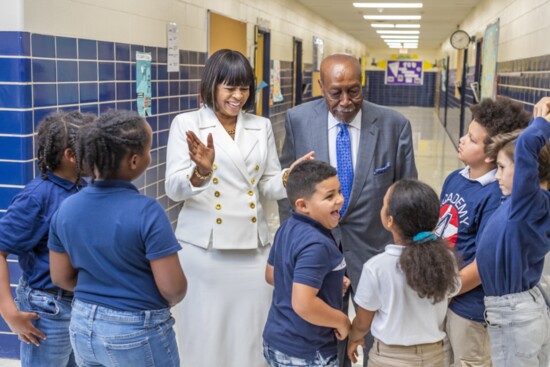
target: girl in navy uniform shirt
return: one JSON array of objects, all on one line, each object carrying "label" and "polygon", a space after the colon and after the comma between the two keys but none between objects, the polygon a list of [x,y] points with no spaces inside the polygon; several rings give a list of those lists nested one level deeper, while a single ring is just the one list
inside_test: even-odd
[{"label": "girl in navy uniform shirt", "polygon": [[[77,132],[83,124],[93,121],[94,115],[82,115],[79,111],[54,113],[46,117],[39,127],[36,139],[38,164],[41,175],[32,180],[12,201],[6,213],[0,220],[0,313],[10,328],[21,339],[20,356],[22,366],[40,367],[45,366],[76,366],[69,338],[69,327],[72,293],[63,291],[52,283],[47,245],[50,220],[62,201],[79,190],[84,183],[80,178],[75,155],[75,144]],[[8,254],[17,254],[22,273],[17,289],[15,303],[11,294],[7,258]]]},{"label": "girl in navy uniform shirt", "polygon": [[176,253],[180,248],[164,210],[155,199],[142,195],[131,182],[145,171],[151,160],[152,129],[144,119],[129,111],[109,111],[81,132],[78,151],[83,167],[90,171],[93,183],[63,204],[52,219],[49,242],[52,280],[59,286],[75,292],[70,329],[72,343],[77,363],[81,366],[180,366],[170,307],[183,299],[188,286]]},{"label": "girl in navy uniform shirt", "polygon": [[497,179],[504,196],[501,204],[489,220],[480,237],[476,256],[478,268],[485,294],[486,317],[490,339],[493,367],[548,366],[550,351],[550,323],[549,310],[537,285],[541,278],[545,256],[550,249],[550,194],[547,190],[550,176],[550,117],[549,110],[550,98],[544,98],[535,107],[535,118],[515,141],[513,134],[496,137],[493,144],[488,147],[488,154],[497,159]]}]

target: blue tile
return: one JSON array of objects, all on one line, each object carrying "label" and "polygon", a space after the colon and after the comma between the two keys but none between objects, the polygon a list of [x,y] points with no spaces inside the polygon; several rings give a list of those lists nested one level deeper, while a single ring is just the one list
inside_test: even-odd
[{"label": "blue tile", "polygon": [[56,37],[56,50],[58,59],[62,58],[67,59],[77,59],[77,46],[76,39],[74,38],[60,37]]},{"label": "blue tile", "polygon": [[84,105],[80,106],[80,111],[83,113],[90,113],[96,115],[98,115],[98,105],[96,104],[92,104],[88,105]]},{"label": "blue tile", "polygon": [[115,80],[115,70],[114,63],[110,62],[99,62],[99,80],[102,81],[110,81]]},{"label": "blue tile", "polygon": [[30,34],[27,32],[0,31],[0,55],[4,55],[15,56],[19,55],[24,56],[30,56]]},{"label": "blue tile", "polygon": [[31,82],[31,66],[30,59],[6,58],[0,58],[0,82]]},{"label": "blue tile", "polygon": [[119,61],[130,61],[130,46],[127,44],[117,43],[115,44],[115,48],[116,60]]},{"label": "blue tile", "polygon": [[[57,111],[57,107],[53,107],[55,108],[50,108],[36,109],[32,111],[33,113],[33,117],[34,123],[37,127],[41,121],[49,114]],[[36,128],[33,129],[36,131]]]},{"label": "blue tile", "polygon": [[41,84],[39,85],[34,85],[33,88],[34,107],[40,107],[53,106],[57,105],[57,97],[56,84]]},{"label": "blue tile", "polygon": [[169,112],[169,99],[167,98],[159,98],[158,101],[158,112],[159,114],[163,114]]},{"label": "blue tile", "polygon": [[[17,284],[19,279],[22,275],[22,271],[20,267],[17,263],[11,262],[7,262],[9,274],[10,284]],[[33,178],[32,176],[29,178],[29,182]],[[31,175],[32,173],[32,166],[31,168]]]},{"label": "blue tile", "polygon": [[169,98],[169,104],[170,112],[180,111],[179,101],[179,98],[175,97],[171,97],[173,98]]},{"label": "blue tile", "polygon": [[116,71],[115,72],[116,76],[116,80],[121,81],[133,80],[132,79],[130,73],[131,67],[130,69],[130,64],[126,63],[119,63],[117,62],[115,67]]},{"label": "blue tile", "polygon": [[130,102],[117,102],[116,105],[116,109],[119,110],[132,110],[132,103]]},{"label": "blue tile", "polygon": [[[158,62],[166,64],[167,62],[167,48],[159,48],[161,47],[157,48],[157,54]],[[181,60],[180,61],[181,63]]]},{"label": "blue tile", "polygon": [[87,59],[96,60],[97,58],[97,41],[94,40],[80,39],[78,41],[78,53],[79,59]]},{"label": "blue tile", "polygon": [[179,83],[178,81],[170,81],[169,84],[169,93],[171,96],[175,96],[180,94]]},{"label": "blue tile", "polygon": [[164,81],[157,83],[157,88],[158,96],[161,97],[168,96],[169,94],[168,82]]},{"label": "blue tile", "polygon": [[73,104],[77,104],[79,101],[79,91],[78,84],[74,83],[69,84],[58,84],[58,101],[59,105]]},{"label": "blue tile", "polygon": [[151,80],[157,80],[157,65],[151,65]]},{"label": "blue tile", "polygon": [[144,52],[144,46],[142,45],[131,45],[130,48],[130,55],[131,61],[136,61],[136,53],[137,51],[142,52]]},{"label": "blue tile", "polygon": [[32,90],[30,85],[18,85],[0,84],[0,107],[9,108],[32,108]]},{"label": "blue tile", "polygon": [[100,113],[100,115],[110,110],[112,110],[116,109],[116,105],[113,101],[113,103],[103,103],[99,105]]},{"label": "blue tile", "polygon": [[76,61],[65,61],[57,60],[57,74],[58,82],[78,82],[78,65]]},{"label": "blue tile", "polygon": [[146,46],[145,48],[145,52],[151,53],[151,61],[152,63],[156,63],[157,61],[157,48],[155,47],[150,47]]},{"label": "blue tile", "polygon": [[81,83],[80,86],[80,103],[84,103],[97,102],[98,100],[98,84],[96,83]]},{"label": "blue tile", "polygon": [[32,59],[32,68],[33,82],[56,82],[56,60]]},{"label": "blue tile", "polygon": [[100,83],[99,86],[99,98],[101,102],[108,101],[112,101],[116,100],[116,90],[115,83]]},{"label": "blue tile", "polygon": [[[150,167],[145,171],[146,181],[148,184],[153,183],[158,181],[158,172],[157,167]],[[1,176],[0,174],[0,178],[1,180]]]},{"label": "blue tile", "polygon": [[37,34],[32,34],[31,36],[32,52],[32,56],[36,57],[40,57],[55,58],[55,37],[53,36]]},{"label": "blue tile", "polygon": [[32,111],[0,111],[0,134],[19,134],[24,135],[33,133],[32,120]]},{"label": "blue tile", "polygon": [[158,65],[157,68],[157,79],[160,80],[168,80],[167,66],[165,65]]},{"label": "blue tile", "polygon": [[114,60],[114,44],[115,43],[111,42],[98,41],[98,59],[101,60]]},{"label": "blue tile", "polygon": [[29,160],[33,158],[32,143],[32,136],[22,137],[4,136],[0,136],[0,160]]},{"label": "blue tile", "polygon": [[161,115],[163,116],[159,116],[159,124],[158,129],[161,130],[166,130],[170,128],[170,124],[171,122],[168,115]]},{"label": "blue tile", "polygon": [[2,358],[12,358],[19,359],[20,353],[19,351],[20,347],[20,343],[18,339],[17,335],[5,334],[0,334],[0,344],[2,347]]},{"label": "blue tile", "polygon": [[131,98],[130,96],[131,90],[130,83],[121,82],[117,82],[119,83],[116,83],[116,96],[117,100],[126,100]]},{"label": "blue tile", "polygon": [[34,160],[29,162],[0,162],[0,182],[5,185],[26,185],[33,177],[33,170]]},{"label": "blue tile", "polygon": [[180,64],[185,64],[185,65],[189,64],[189,51],[185,50],[180,50]]},{"label": "blue tile", "polygon": [[96,81],[97,79],[97,69],[98,65],[97,62],[85,61],[79,61],[79,80],[82,81]]}]

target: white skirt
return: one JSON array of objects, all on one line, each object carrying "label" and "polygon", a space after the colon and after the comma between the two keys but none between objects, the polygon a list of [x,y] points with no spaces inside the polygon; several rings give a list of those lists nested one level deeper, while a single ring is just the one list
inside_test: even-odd
[{"label": "white skirt", "polygon": [[188,281],[188,289],[186,298],[172,310],[176,321],[175,327],[182,367],[267,367],[262,348],[262,335],[271,302],[273,288],[265,282],[265,269],[270,247],[265,247],[252,250],[228,250],[204,249],[193,245],[182,243],[183,248],[179,253],[179,258]]}]

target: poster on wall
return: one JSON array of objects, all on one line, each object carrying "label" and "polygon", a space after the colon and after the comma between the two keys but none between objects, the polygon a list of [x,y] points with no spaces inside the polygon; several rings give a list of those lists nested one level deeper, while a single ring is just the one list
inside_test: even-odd
[{"label": "poster on wall", "polygon": [[273,60],[273,66],[271,70],[271,80],[270,84],[271,88],[271,96],[270,100],[271,104],[281,102],[283,101],[283,96],[281,92],[280,67],[280,60]]},{"label": "poster on wall", "polygon": [[151,90],[151,63],[152,57],[150,53],[136,51],[136,81],[137,103],[138,112],[140,116],[151,116],[151,99],[152,95]]},{"label": "poster on wall", "polygon": [[499,35],[499,19],[496,22],[488,26],[485,32],[483,41],[482,60],[483,70],[482,68],[481,87],[481,99],[486,98],[494,98],[496,95],[496,75]]},{"label": "poster on wall", "polygon": [[388,60],[386,65],[385,82],[386,85],[423,85],[423,61],[415,60]]},{"label": "poster on wall", "polygon": [[320,64],[324,57],[324,41],[321,39],[315,36],[313,36],[313,71],[320,71]]},{"label": "poster on wall", "polygon": [[175,72],[179,71],[180,60],[179,49],[179,31],[176,23],[168,23],[167,26],[167,72]]}]

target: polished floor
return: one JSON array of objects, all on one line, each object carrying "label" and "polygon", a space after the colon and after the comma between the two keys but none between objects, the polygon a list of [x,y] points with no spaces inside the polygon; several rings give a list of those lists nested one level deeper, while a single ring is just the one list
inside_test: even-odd
[{"label": "polished floor", "polygon": [[[457,154],[455,146],[448,136],[434,112],[433,108],[401,107],[395,109],[399,111],[411,121],[416,162],[419,174],[419,179],[429,184],[439,193],[446,176],[455,169],[463,167],[463,165],[457,158]],[[20,365],[18,361],[10,360],[0,359],[0,367],[14,367]],[[363,366],[358,363],[353,366]],[[353,313],[349,316],[353,317]]]}]

